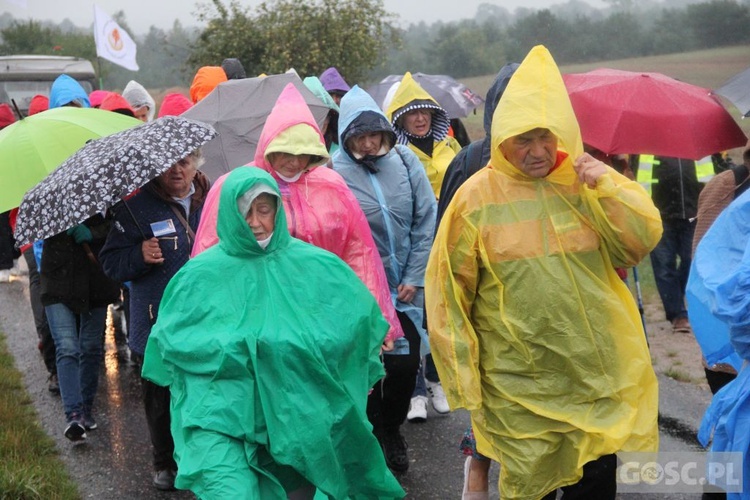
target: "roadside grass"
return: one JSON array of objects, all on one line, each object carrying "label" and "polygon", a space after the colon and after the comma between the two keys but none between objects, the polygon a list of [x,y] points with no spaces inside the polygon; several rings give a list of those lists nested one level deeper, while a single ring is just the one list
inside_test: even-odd
[{"label": "roadside grass", "polygon": [[672,366],[664,372],[664,375],[677,381],[682,382],[687,382],[689,383],[693,381],[692,377],[683,370]]},{"label": "roadside grass", "polygon": [[22,383],[22,375],[15,367],[14,359],[8,351],[5,334],[0,331],[0,413],[0,500],[76,500],[80,498],[76,484],[71,480],[63,463],[60,459],[54,442],[40,426],[33,404]]}]

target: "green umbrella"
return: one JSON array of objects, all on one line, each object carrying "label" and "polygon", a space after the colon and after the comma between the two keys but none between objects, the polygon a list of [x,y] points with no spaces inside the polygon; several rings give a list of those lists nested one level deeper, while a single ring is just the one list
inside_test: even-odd
[{"label": "green umbrella", "polygon": [[20,120],[0,131],[0,213],[18,206],[26,192],[47,176],[89,140],[105,136],[142,124],[140,120],[114,112],[88,108],[63,107],[49,110]]}]

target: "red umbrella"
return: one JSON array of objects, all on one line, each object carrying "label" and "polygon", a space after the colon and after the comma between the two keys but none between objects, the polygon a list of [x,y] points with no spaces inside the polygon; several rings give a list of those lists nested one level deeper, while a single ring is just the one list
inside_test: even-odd
[{"label": "red umbrella", "polygon": [[581,130],[584,142],[608,154],[649,154],[694,159],[699,159],[711,154],[744,145],[748,140],[736,122],[709,90],[670,78],[662,74],[633,72],[610,69],[599,69],[586,73],[563,75]]}]

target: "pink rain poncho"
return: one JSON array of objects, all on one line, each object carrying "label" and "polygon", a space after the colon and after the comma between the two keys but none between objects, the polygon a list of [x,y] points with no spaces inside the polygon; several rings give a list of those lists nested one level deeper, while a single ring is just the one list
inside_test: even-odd
[{"label": "pink rain poncho", "polygon": [[[267,119],[259,140],[252,166],[264,169],[272,175],[279,186],[290,232],[295,238],[332,252],[347,263],[373,294],[390,326],[386,340],[402,337],[403,333],[392,302],[383,266],[366,218],[356,199],[341,176],[329,168],[315,166],[307,170],[296,181],[287,182],[278,175],[266,158],[266,153],[272,151],[293,154],[310,154],[326,161],[327,157],[323,138],[313,116],[294,84],[288,84],[282,92]],[[226,174],[215,182],[207,197],[192,252],[194,256],[217,243],[216,222],[221,188]]]}]

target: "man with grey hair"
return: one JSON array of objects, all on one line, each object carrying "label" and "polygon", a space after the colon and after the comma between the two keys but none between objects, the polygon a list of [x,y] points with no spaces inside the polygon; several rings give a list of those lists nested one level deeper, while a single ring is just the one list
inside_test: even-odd
[{"label": "man with grey hair", "polygon": [[[130,306],[129,343],[131,358],[139,367],[142,363],[147,339],[156,320],[162,296],[169,281],[188,260],[209,186],[207,177],[197,170],[204,161],[199,149],[173,165],[157,178],[151,181],[114,212],[115,223],[99,256],[104,270],[110,278],[122,282],[130,282]],[[161,490],[173,490],[177,467],[173,457],[174,445],[170,428],[170,390],[142,378],[143,399],[153,448],[155,476],[154,485]]]}]

